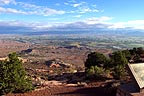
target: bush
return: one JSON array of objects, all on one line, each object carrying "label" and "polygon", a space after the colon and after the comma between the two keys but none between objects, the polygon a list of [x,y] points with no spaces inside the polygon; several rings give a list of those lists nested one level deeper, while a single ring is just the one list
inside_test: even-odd
[{"label": "bush", "polygon": [[31,80],[27,77],[29,76],[26,76],[26,73],[22,65],[22,61],[18,59],[18,55],[17,57],[16,53],[12,53],[8,55],[8,59],[4,61],[1,61],[0,64],[0,93],[3,94],[14,92],[24,92],[32,90],[33,88]]},{"label": "bush", "polygon": [[118,52],[114,52],[111,58],[113,62],[111,63],[114,65],[113,68],[113,76],[117,79],[122,79],[122,77],[124,77],[126,73],[125,68],[125,66],[128,62],[125,56],[126,55],[121,52],[123,51],[116,51]]},{"label": "bush", "polygon": [[115,74],[113,74],[116,79],[124,78],[126,75],[125,69],[122,65],[118,65],[114,67],[114,72],[113,73]]},{"label": "bush", "polygon": [[88,53],[88,58],[86,59],[85,66],[86,68],[90,68],[91,66],[95,66],[95,65],[99,67],[105,66],[104,65],[107,61],[106,55],[105,57],[103,54],[97,52],[93,52],[89,54]]},{"label": "bush", "polygon": [[105,77],[106,77],[108,71],[107,71],[101,67],[95,66],[91,66],[90,68],[86,70],[86,74],[88,78],[99,79]]}]

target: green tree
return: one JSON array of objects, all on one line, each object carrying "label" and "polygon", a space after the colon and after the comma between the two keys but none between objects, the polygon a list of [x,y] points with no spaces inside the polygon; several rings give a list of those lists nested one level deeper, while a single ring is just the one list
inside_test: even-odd
[{"label": "green tree", "polygon": [[125,56],[127,59],[128,60],[132,59],[131,58],[131,54],[129,50],[123,50],[122,52]]},{"label": "green tree", "polygon": [[118,65],[114,67],[114,74],[113,74],[116,79],[119,79],[125,77],[126,73],[124,67],[122,65]]},{"label": "green tree", "polygon": [[123,51],[118,51],[113,53],[111,58],[112,60],[114,71],[114,77],[118,79],[120,79],[123,75],[124,77],[125,71],[125,66],[128,62],[125,56],[126,55],[121,52]]},{"label": "green tree", "polygon": [[106,56],[105,56],[102,54],[97,52],[93,52],[89,54],[88,53],[88,58],[86,59],[85,66],[86,68],[90,68],[92,66],[96,66],[101,67],[105,65],[103,64],[105,64],[107,60]]},{"label": "green tree", "polygon": [[87,71],[88,74],[86,75],[92,76],[96,78],[96,77],[100,77],[105,75],[105,70],[101,67],[95,66],[91,66]]},{"label": "green tree", "polygon": [[86,71],[85,69],[87,77],[93,79],[103,79],[107,77],[109,70],[108,72],[106,68],[109,67],[108,64],[110,61],[111,60],[107,59],[107,57],[100,53],[96,52],[91,52],[90,55],[89,53],[85,63]]},{"label": "green tree", "polygon": [[119,51],[112,53],[112,57],[111,55],[112,62],[114,66],[121,65],[124,67],[128,62],[125,56],[126,55],[121,52],[123,51]]},{"label": "green tree", "polygon": [[26,76],[26,73],[22,65],[22,61],[18,59],[18,55],[17,57],[16,53],[12,53],[8,55],[8,59],[4,61],[0,62],[0,93],[3,94],[9,93],[12,92],[24,92],[32,90],[33,88],[31,80],[27,77],[29,76]]}]

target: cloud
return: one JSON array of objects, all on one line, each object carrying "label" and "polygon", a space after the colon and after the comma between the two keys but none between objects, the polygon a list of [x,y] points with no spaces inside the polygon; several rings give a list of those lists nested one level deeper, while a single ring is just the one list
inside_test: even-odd
[{"label": "cloud", "polygon": [[[112,27],[111,23],[108,23],[108,21],[112,19],[112,17],[102,16],[104,17],[95,18],[97,17],[93,18],[88,18],[85,20],[81,20],[76,22],[62,23],[52,24],[52,26],[47,26],[47,24],[41,25],[34,28],[36,28],[40,29],[40,28],[44,30],[51,31],[87,31],[101,29],[108,29],[111,25]],[[75,17],[79,18],[81,15],[76,15]]]},{"label": "cloud", "polygon": [[57,6],[58,6],[62,5],[59,3],[54,4]]},{"label": "cloud", "polygon": [[81,14],[95,12],[99,12],[101,11],[97,9],[95,4],[89,4],[86,2],[79,2],[75,1],[73,2],[67,1],[69,2],[64,2],[64,4],[68,6],[73,7],[72,9],[74,9],[69,12],[74,13],[81,13]]},{"label": "cloud", "polygon": [[79,18],[83,15],[77,15],[73,17]]},{"label": "cloud", "polygon": [[78,3],[72,4],[73,7],[78,7],[84,5],[82,4],[86,4],[86,2],[82,2]]},{"label": "cloud", "polygon": [[10,8],[6,8],[0,7],[0,13],[7,13],[20,14],[26,14],[28,13],[20,10]]},{"label": "cloud", "polygon": [[33,32],[32,26],[28,26],[28,23],[26,23],[18,21],[0,21],[0,29],[1,27],[0,33],[7,34],[20,34],[28,32]]},{"label": "cloud", "polygon": [[47,7],[39,6],[31,4],[29,4],[22,2],[16,2],[13,0],[0,0],[0,3],[2,3],[6,5],[7,3],[7,5],[11,3],[11,4],[15,4],[17,5],[14,5],[19,7],[19,9],[7,7],[6,8],[4,7],[0,7],[0,11],[1,15],[3,13],[17,14],[30,15],[37,15],[46,16],[60,14],[65,14],[65,11],[52,9]]},{"label": "cloud", "polygon": [[[59,22],[55,23],[57,22],[52,23],[46,22],[48,23],[40,22],[24,22],[15,20],[11,21],[0,21],[0,27],[3,27],[3,30],[9,32],[7,31],[12,32],[18,32],[20,30],[25,32],[30,31],[28,32],[33,32],[48,31],[88,31],[92,30],[101,29],[110,28],[108,27],[112,25],[106,23],[106,21],[111,19],[111,17],[108,17],[104,16],[106,17],[93,18],[89,18],[83,21],[73,22],[67,22],[63,23]],[[82,15],[77,15],[77,17],[79,17]],[[94,20],[94,24],[93,22]],[[8,31],[7,29],[8,27]]]},{"label": "cloud", "polygon": [[37,22],[27,22],[15,20],[11,20],[13,21],[0,21],[0,28],[3,30],[0,30],[1,33],[1,31],[6,32],[4,31],[9,32],[19,32],[20,29],[22,33],[22,31],[25,32],[36,32],[43,31],[47,31],[51,28],[55,28],[56,26],[65,25],[61,23],[51,23]]},{"label": "cloud", "polygon": [[87,6],[85,6],[77,8],[79,9],[78,12],[81,13],[83,13],[94,12],[98,12],[100,11],[96,9],[92,9]]},{"label": "cloud", "polygon": [[77,7],[81,5],[80,3],[78,4],[73,4],[73,7]]},{"label": "cloud", "polygon": [[69,3],[65,2],[64,1],[64,5],[69,5]]},{"label": "cloud", "polygon": [[108,24],[107,20],[108,21],[109,21],[113,19],[112,17],[103,16],[98,18],[95,17],[89,18],[86,20],[84,21],[87,22],[89,24],[93,24],[102,23],[106,24],[107,23]]},{"label": "cloud", "polygon": [[15,20],[13,21],[0,21],[0,28],[1,28],[0,32],[49,32],[56,31],[67,32],[71,31],[80,32],[94,32],[103,30],[107,30],[116,29],[116,30],[120,28],[125,29],[129,28],[134,29],[143,29],[144,31],[143,25],[144,27],[144,20],[134,20],[125,22],[121,22],[111,23],[111,21],[113,18],[114,17],[101,16],[103,17],[98,17],[88,18],[84,20],[80,20],[76,22],[67,22],[63,23],[59,22],[55,22],[51,23],[47,22],[46,23],[42,22],[24,22]]},{"label": "cloud", "polygon": [[2,32],[20,32],[18,31],[23,32],[35,32],[48,31],[46,32],[51,31],[88,31],[101,28],[105,28],[107,27],[106,24],[99,24],[101,23],[93,24],[89,24],[85,22],[82,21],[69,23],[51,23],[47,22],[49,23],[35,22],[28,22],[30,23],[26,22],[18,21],[14,20],[16,21],[0,21],[0,26],[2,29],[1,28],[0,32],[4,31]]},{"label": "cloud", "polygon": [[0,5],[5,5],[12,4],[16,4],[15,0],[0,0]]},{"label": "cloud", "polygon": [[144,29],[144,20],[133,20],[125,22],[120,22],[112,23],[112,26],[109,26],[109,28],[117,29],[118,28],[123,28],[132,27],[134,29]]},{"label": "cloud", "polygon": [[[32,13],[36,15],[41,15],[46,16],[58,14],[65,14],[65,11],[57,10],[46,7],[34,5],[33,4],[29,4],[21,2],[18,3],[25,9],[28,9],[28,12],[26,12],[31,14]],[[29,11],[30,11],[30,12],[29,13]]]},{"label": "cloud", "polygon": [[27,13],[30,14],[40,15],[45,16],[53,15],[58,14],[65,14],[65,11],[57,10],[46,7],[34,5],[33,4],[29,4],[22,2],[17,3],[22,6],[26,11],[27,9]]}]

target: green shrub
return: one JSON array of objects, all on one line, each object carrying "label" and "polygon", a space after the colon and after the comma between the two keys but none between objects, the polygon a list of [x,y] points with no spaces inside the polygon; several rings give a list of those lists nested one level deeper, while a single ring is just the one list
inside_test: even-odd
[{"label": "green shrub", "polygon": [[26,73],[22,65],[22,61],[18,59],[18,55],[17,57],[16,53],[12,53],[8,55],[8,59],[4,61],[1,61],[0,64],[0,93],[3,94],[14,92],[24,92],[29,91],[33,89],[32,83],[30,79],[30,77],[29,79],[27,75],[26,77]]},{"label": "green shrub", "polygon": [[96,66],[100,67],[104,66],[104,65],[107,61],[106,55],[105,57],[103,54],[97,52],[93,52],[89,54],[88,54],[85,64],[86,69],[87,68],[90,68],[92,66]]},{"label": "green shrub", "polygon": [[113,74],[114,78],[119,79],[120,79],[124,78],[126,74],[125,69],[122,65],[118,65],[114,67],[114,70]]},{"label": "green shrub", "polygon": [[106,77],[106,75],[108,71],[107,71],[101,67],[96,66],[92,66],[86,70],[86,75],[88,78],[99,79],[105,77]]}]

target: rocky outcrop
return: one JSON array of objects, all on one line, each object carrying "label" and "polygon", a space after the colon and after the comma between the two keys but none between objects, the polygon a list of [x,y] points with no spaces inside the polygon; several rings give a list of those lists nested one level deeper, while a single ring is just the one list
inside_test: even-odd
[{"label": "rocky outcrop", "polygon": [[45,80],[38,76],[32,76],[32,81],[33,85],[38,86],[59,86],[63,84],[63,82],[53,80],[51,81]]},{"label": "rocky outcrop", "polygon": [[49,65],[47,66],[51,68],[54,67],[56,68],[61,67],[68,68],[72,67],[72,64],[66,63],[62,61],[61,61],[58,59],[54,60],[51,60],[46,62],[46,64]]},{"label": "rocky outcrop", "polygon": [[[23,63],[25,63],[29,61],[28,59],[25,59],[21,57],[18,57],[19,60],[22,60]],[[0,58],[0,61],[9,60],[8,57],[2,57],[4,58]]]}]

